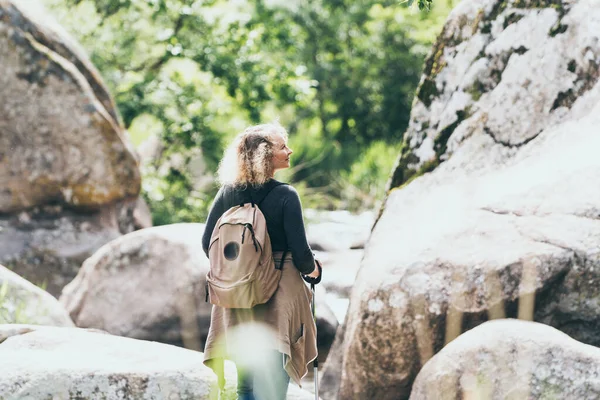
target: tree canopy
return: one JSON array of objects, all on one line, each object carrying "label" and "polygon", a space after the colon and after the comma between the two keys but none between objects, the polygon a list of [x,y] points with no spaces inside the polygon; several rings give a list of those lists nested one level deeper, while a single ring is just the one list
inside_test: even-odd
[{"label": "tree canopy", "polygon": [[[300,186],[305,201],[312,205],[355,209],[371,206],[381,196],[387,177],[398,154],[425,56],[453,4],[452,0],[435,2],[419,0],[416,8],[411,2],[360,0],[258,0],[254,1],[134,0],[45,0],[61,22],[81,42],[104,77],[116,100],[124,124],[136,145],[141,145],[148,154],[143,167],[145,197],[149,200],[156,224],[203,219],[217,187],[210,178],[216,169],[226,143],[245,126],[278,118],[289,131],[294,165],[285,177]],[[149,138],[155,138],[153,147],[149,150]]]}]

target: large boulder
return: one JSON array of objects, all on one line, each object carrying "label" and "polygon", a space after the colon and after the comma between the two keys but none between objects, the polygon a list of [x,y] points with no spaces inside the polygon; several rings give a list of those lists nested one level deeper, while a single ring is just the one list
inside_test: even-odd
[{"label": "large boulder", "polygon": [[116,116],[116,109],[97,71],[73,41],[53,24],[45,23],[46,15],[37,15],[35,3],[10,0],[1,0],[0,5],[0,85],[3,89],[0,98],[1,131],[0,148],[4,149],[0,179],[3,189],[0,193],[0,212],[15,212],[54,201],[73,206],[94,208],[128,197],[136,197],[139,192],[140,177],[134,152]]},{"label": "large boulder", "polygon": [[13,214],[0,214],[0,262],[8,266],[14,271],[34,284],[44,286],[49,293],[58,298],[63,287],[75,277],[84,260],[106,243],[121,236],[125,233],[148,226],[150,219],[147,212],[143,212],[139,220],[133,218],[145,205],[142,199],[116,203],[97,210],[83,212],[64,208],[59,205],[48,205]]},{"label": "large boulder", "polygon": [[205,301],[205,285],[209,264],[200,244],[205,225],[194,223],[182,223],[143,229],[125,235],[103,246],[91,257],[85,261],[75,279],[65,287],[59,300],[65,307],[78,327],[101,329],[116,335],[180,345],[197,350],[202,350],[210,323],[211,304]]},{"label": "large boulder", "polygon": [[[6,324],[0,324],[0,344],[4,341],[10,337],[40,330],[54,329],[57,326],[43,325],[31,324],[11,323]],[[100,330],[90,329],[80,329],[83,331],[101,333],[107,334],[108,333]],[[61,328],[70,328],[68,327],[58,327]]]},{"label": "large boulder", "polygon": [[117,116],[116,108],[97,71],[76,43],[56,25],[35,1],[0,0],[0,128],[0,260],[33,283],[45,283],[50,294],[58,295],[63,286],[74,277],[82,261],[104,243],[132,230],[149,224],[147,209],[137,199],[140,189],[140,174],[135,153]]},{"label": "large boulder", "polygon": [[29,398],[34,399],[52,398],[69,399],[94,398],[101,395],[103,399],[163,399],[167,398],[190,399],[209,399],[216,382],[216,377],[211,370],[202,364],[203,357],[202,353],[163,344],[137,340],[73,328],[55,328],[45,327],[28,332],[11,329],[15,333],[0,343],[0,394],[7,399]]},{"label": "large boulder", "polygon": [[[60,300],[78,327],[101,329],[116,335],[180,345],[197,350],[203,349],[210,323],[211,304],[206,302],[205,286],[209,263],[200,245],[200,239],[203,235],[204,225],[195,223],[182,223],[143,229],[123,236],[105,245],[84,263],[75,279],[64,288]],[[318,286],[316,300],[318,339],[322,353],[326,354],[335,336],[338,322],[328,304],[325,290]]]},{"label": "large boulder", "polygon": [[596,154],[600,144],[600,87],[598,80],[600,61],[600,10],[593,1],[563,2],[465,0],[453,11],[430,56],[413,109],[403,153],[390,183],[390,189],[381,215],[371,235],[352,295],[345,328],[339,332],[331,352],[340,356],[326,363],[323,380],[326,397],[352,398],[407,399],[419,369],[446,344],[462,332],[492,318],[519,317],[548,323],[588,344],[600,345],[600,284],[600,185],[600,157]]},{"label": "large boulder", "polygon": [[457,400],[465,398],[482,399],[528,399],[532,400],[551,399],[600,399],[600,349],[576,341],[565,334],[547,325],[517,320],[498,320],[485,323],[462,335],[452,342],[425,364],[415,381],[410,400]]},{"label": "large boulder", "polygon": [[0,265],[0,324],[7,324],[22,323],[57,326],[74,326],[73,322],[62,305],[52,296],[43,290],[22,278],[2,265]]},{"label": "large boulder", "polygon": [[[46,398],[61,399],[101,398],[108,400],[129,399],[133,400],[160,399],[216,399],[216,377],[210,369],[204,366],[202,353],[163,344],[120,337],[85,329],[18,325],[0,325],[0,387],[0,396],[7,399],[19,399],[23,398],[38,399]],[[225,368],[227,385],[221,399],[234,399],[237,379],[235,367],[228,361]],[[310,400],[315,396],[290,383],[287,398],[295,400]]]}]

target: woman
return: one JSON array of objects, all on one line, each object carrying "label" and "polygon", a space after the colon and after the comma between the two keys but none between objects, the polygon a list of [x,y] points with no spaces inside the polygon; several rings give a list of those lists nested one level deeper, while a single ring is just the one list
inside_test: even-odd
[{"label": "woman", "polygon": [[[204,363],[213,369],[219,378],[220,387],[224,388],[223,367],[223,358],[233,358],[238,371],[238,395],[240,400],[274,400],[285,399],[290,377],[298,384],[308,371],[307,365],[317,357],[316,329],[310,308],[312,294],[302,280],[301,274],[314,278],[319,277],[319,269],[306,239],[300,200],[295,188],[274,180],[274,172],[289,167],[292,151],[287,145],[288,134],[277,122],[250,127],[237,136],[233,143],[227,150],[218,170],[221,187],[210,210],[202,240],[204,252],[208,255],[210,238],[215,225],[224,212],[233,206],[246,202],[248,198],[263,199],[257,204],[264,214],[276,264],[279,265],[284,257],[280,283],[275,293],[267,303],[256,306],[249,310],[212,307],[211,324],[205,347]],[[243,336],[253,329],[239,326],[249,321],[260,322],[273,334],[273,340],[268,339],[268,349],[258,359],[244,360],[239,354],[246,349],[260,348],[257,339]],[[234,350],[235,346],[231,342],[236,328],[243,332],[242,350]]]}]

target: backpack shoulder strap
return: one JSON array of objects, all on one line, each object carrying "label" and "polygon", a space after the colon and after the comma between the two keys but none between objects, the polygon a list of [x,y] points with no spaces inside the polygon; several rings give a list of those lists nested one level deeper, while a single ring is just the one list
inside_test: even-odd
[{"label": "backpack shoulder strap", "polygon": [[[260,196],[256,197],[252,195],[252,190],[247,188],[242,195],[245,199],[238,205],[242,206],[245,203],[251,202],[250,203],[258,205],[259,207],[262,202],[270,193],[274,189],[278,186],[284,185],[288,185],[287,183],[279,182],[269,182],[266,187],[264,193]],[[248,200],[249,197],[249,202]]]},{"label": "backpack shoulder strap", "polygon": [[260,206],[260,205],[266,197],[270,194],[272,190],[279,186],[288,184],[281,182],[280,182],[271,183],[271,184],[269,188],[268,187],[266,191],[262,196],[262,198],[259,198],[256,204]]}]

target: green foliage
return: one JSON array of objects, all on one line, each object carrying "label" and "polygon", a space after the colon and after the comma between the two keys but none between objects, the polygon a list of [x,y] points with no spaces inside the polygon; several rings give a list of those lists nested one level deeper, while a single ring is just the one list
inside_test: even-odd
[{"label": "green foliage", "polygon": [[218,189],[214,185],[208,190],[204,192],[199,192],[190,186],[190,177],[175,169],[170,171],[166,176],[162,176],[157,172],[149,173],[145,174],[143,195],[149,206],[152,211],[154,225],[161,225],[183,221],[204,222],[213,199]]},{"label": "green foliage", "polygon": [[377,208],[378,204],[384,197],[385,191],[385,187],[382,183],[386,183],[401,151],[401,145],[390,146],[385,141],[377,141],[372,144],[352,165],[349,171],[344,171],[341,176],[343,207],[350,210],[369,209]]},{"label": "green foliage", "polygon": [[[419,10],[431,10],[432,0],[418,0],[417,2]],[[403,3],[407,3],[410,8],[414,3],[414,0],[404,0],[400,2]]]},{"label": "green foliage", "polygon": [[[151,207],[155,224],[203,220],[216,190],[215,184],[199,178],[213,176],[226,143],[245,126],[278,118],[290,131],[294,167],[283,175],[284,179],[295,183],[308,198],[304,201],[318,207],[370,207],[372,196],[384,190],[392,149],[397,149],[407,125],[414,92],[420,76],[425,56],[455,0],[438,1],[418,0],[418,9],[397,1],[353,0],[275,1],[177,0],[44,0],[59,20],[83,45],[102,74],[115,99],[124,124],[136,145],[142,147],[155,137],[161,145],[143,163],[143,194]],[[371,148],[388,150],[381,161],[363,153]],[[205,162],[201,169],[195,168],[193,162],[199,153]],[[362,199],[351,199],[352,193]]]},{"label": "green foliage", "polygon": [[26,305],[23,301],[14,303],[14,299],[9,298],[9,290],[8,281],[4,281],[0,283],[0,324],[26,324],[30,322],[24,313]]}]

